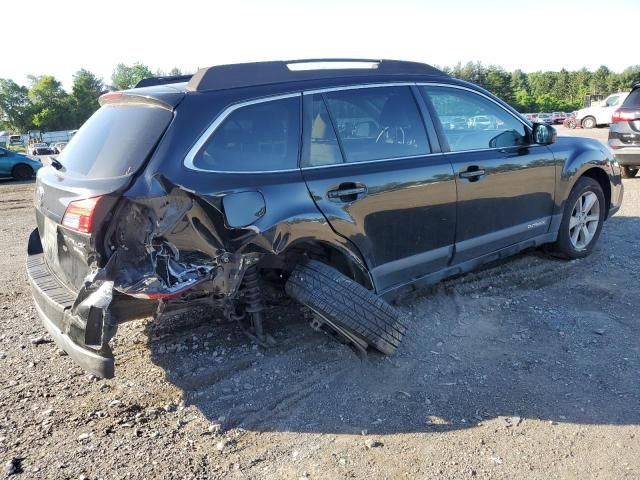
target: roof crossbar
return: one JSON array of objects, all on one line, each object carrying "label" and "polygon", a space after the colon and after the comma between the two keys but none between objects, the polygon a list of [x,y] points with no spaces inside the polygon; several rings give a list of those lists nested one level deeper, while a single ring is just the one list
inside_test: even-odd
[{"label": "roof crossbar", "polygon": [[186,90],[197,91],[219,90],[232,88],[254,86],[288,82],[302,80],[309,80],[379,75],[413,75],[448,76],[433,66],[417,62],[373,59],[330,58],[328,59],[313,59],[282,61],[274,61],[221,65],[200,69],[191,77]]}]

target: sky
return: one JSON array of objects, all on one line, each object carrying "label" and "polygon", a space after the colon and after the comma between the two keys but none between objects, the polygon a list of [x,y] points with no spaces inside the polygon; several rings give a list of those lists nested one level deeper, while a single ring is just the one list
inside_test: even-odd
[{"label": "sky", "polygon": [[[386,58],[418,61],[441,66],[470,61],[499,65],[508,70],[519,68],[525,71],[596,68],[604,64],[614,71],[621,71],[632,63],[640,63],[640,57],[631,50],[632,40],[622,41],[620,33],[628,30],[625,19],[640,19],[640,0],[537,0],[533,1],[475,0],[417,1],[413,0],[219,1],[111,0],[105,3],[86,0],[28,0],[30,14],[18,15],[22,2],[16,2],[16,8],[6,9],[2,28],[5,50],[4,61],[0,62],[0,78],[8,78],[27,85],[27,75],[53,75],[70,88],[74,72],[81,68],[90,70],[109,83],[115,64],[141,62],[153,69],[168,71],[174,66],[186,71],[218,64],[252,61],[309,58]],[[9,12],[17,13],[12,21]]]}]

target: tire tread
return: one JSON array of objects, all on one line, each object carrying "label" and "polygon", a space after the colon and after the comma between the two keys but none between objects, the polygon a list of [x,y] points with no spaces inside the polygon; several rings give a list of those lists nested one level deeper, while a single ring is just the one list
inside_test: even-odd
[{"label": "tire tread", "polygon": [[407,328],[407,323],[403,314],[374,293],[331,267],[316,260],[311,260],[297,266],[289,277],[285,288],[287,293],[293,298],[364,340],[369,344],[384,353],[389,354],[394,353],[400,344]]}]

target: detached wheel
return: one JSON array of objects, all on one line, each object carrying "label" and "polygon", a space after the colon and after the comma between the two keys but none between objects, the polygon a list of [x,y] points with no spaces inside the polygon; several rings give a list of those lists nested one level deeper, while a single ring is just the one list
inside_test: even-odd
[{"label": "detached wheel", "polygon": [[552,253],[564,258],[571,259],[583,258],[590,255],[600,235],[604,219],[606,205],[602,189],[598,182],[588,177],[583,177],[578,180],[566,202],[557,241],[551,248]]},{"label": "detached wheel", "polygon": [[18,165],[13,168],[12,175],[15,179],[20,180],[28,180],[32,178],[34,173],[33,169],[27,165]]},{"label": "detached wheel", "polygon": [[331,267],[313,259],[296,267],[290,276],[285,287],[286,291],[290,296],[316,313],[322,320],[339,333],[354,337],[357,343],[369,345],[386,354],[393,354],[399,346],[406,331],[406,322],[403,314],[374,293]]},{"label": "detached wheel", "polygon": [[637,167],[623,166],[622,165],[621,172],[622,177],[627,179],[635,177],[639,170],[639,168]]},{"label": "detached wheel", "polygon": [[591,116],[587,116],[589,117],[585,117],[582,121],[582,127],[586,129],[591,129],[596,127],[597,126],[595,118]]}]

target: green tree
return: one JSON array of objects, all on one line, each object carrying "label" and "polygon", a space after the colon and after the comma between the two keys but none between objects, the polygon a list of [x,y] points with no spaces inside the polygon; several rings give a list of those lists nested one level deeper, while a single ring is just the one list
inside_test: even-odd
[{"label": "green tree", "polygon": [[142,79],[155,76],[151,70],[147,66],[140,63],[136,63],[130,66],[120,63],[116,67],[111,77],[112,84],[110,89],[117,90],[122,90],[132,88]]},{"label": "green tree", "polygon": [[4,125],[8,128],[17,132],[25,132],[32,128],[33,105],[30,101],[27,88],[19,85],[12,80],[6,79],[0,79],[0,117]]},{"label": "green tree", "polygon": [[34,126],[42,130],[46,131],[70,129],[75,127],[74,115],[75,107],[74,101],[72,97],[63,90],[62,84],[52,76],[44,76],[34,77],[30,77],[32,85],[28,92],[28,96],[33,106],[33,116],[32,121]]},{"label": "green tree", "polygon": [[620,90],[627,90],[631,88],[633,84],[640,81],[640,65],[635,65],[626,68],[619,76],[620,84]]},{"label": "green tree", "polygon": [[610,78],[611,72],[605,65],[601,66],[593,73],[590,84],[593,94],[603,94],[607,93],[611,91],[610,86]]},{"label": "green tree", "polygon": [[38,128],[44,131],[68,130],[73,129],[76,125],[74,111],[75,102],[71,96],[68,96],[52,105],[42,108],[33,115],[33,124]]},{"label": "green tree", "polygon": [[510,86],[515,96],[515,92],[522,91],[529,94],[530,90],[528,79],[526,74],[520,69],[516,69],[511,73]]},{"label": "green tree", "polygon": [[499,66],[489,66],[486,70],[484,87],[495,95],[508,102],[512,102],[514,99],[514,93],[510,85],[511,76]]},{"label": "green tree", "polygon": [[75,73],[73,78],[72,95],[74,103],[74,112],[75,122],[77,126],[81,125],[99,108],[98,99],[105,89],[103,81],[88,70],[82,69]]},{"label": "green tree", "polygon": [[523,89],[518,89],[514,94],[514,106],[518,111],[523,112],[536,112],[538,108],[535,100],[527,91]]},{"label": "green tree", "polygon": [[32,103],[36,106],[48,106],[64,98],[67,94],[64,90],[61,83],[52,76],[28,76],[32,84],[29,90],[29,97]]}]

